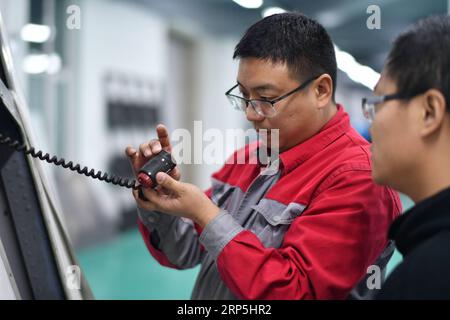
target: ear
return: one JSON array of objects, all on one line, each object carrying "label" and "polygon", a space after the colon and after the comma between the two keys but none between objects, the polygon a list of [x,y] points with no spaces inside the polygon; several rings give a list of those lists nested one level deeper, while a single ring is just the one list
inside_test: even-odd
[{"label": "ear", "polygon": [[446,103],[445,98],[439,90],[431,89],[426,91],[422,98],[421,111],[421,128],[420,133],[423,138],[429,136],[437,131],[441,128],[446,116]]},{"label": "ear", "polygon": [[317,99],[319,108],[322,108],[329,104],[329,103],[332,99],[333,89],[333,82],[331,76],[327,74],[323,74],[313,82],[314,88],[314,92],[316,99]]}]

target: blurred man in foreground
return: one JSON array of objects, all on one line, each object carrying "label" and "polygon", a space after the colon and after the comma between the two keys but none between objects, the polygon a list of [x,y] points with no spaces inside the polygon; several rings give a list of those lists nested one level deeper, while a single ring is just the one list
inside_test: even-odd
[{"label": "blurred man in foreground", "polygon": [[436,16],[422,20],[397,38],[389,55],[380,79],[374,90],[376,96],[363,100],[363,108],[366,115],[373,123],[370,130],[373,140],[372,152],[373,166],[373,176],[376,182],[390,186],[412,198],[417,204],[394,222],[389,231],[389,237],[395,241],[398,249],[403,255],[404,260],[389,277],[379,295],[378,299],[450,299],[450,72],[450,16]]}]

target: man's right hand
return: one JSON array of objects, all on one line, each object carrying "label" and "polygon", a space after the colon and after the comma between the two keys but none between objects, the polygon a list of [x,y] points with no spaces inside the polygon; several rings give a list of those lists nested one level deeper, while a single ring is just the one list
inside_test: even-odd
[{"label": "man's right hand", "polygon": [[[159,124],[156,128],[158,138],[145,143],[142,143],[137,150],[131,146],[129,146],[125,149],[125,153],[130,160],[133,171],[136,176],[140,169],[152,158],[156,155],[162,150],[164,150],[170,153],[172,148],[170,143],[169,134],[167,129],[163,124]],[[178,167],[177,166],[168,174],[176,180],[180,180],[181,175]]]}]

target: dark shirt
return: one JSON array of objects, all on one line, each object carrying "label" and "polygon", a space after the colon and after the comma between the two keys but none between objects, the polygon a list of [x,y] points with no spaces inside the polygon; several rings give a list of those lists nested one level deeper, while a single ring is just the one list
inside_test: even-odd
[{"label": "dark shirt", "polygon": [[382,300],[387,299],[450,299],[450,187],[424,200],[395,220],[389,231],[389,238],[394,240],[398,249],[403,256],[403,260],[387,279],[376,299]]}]

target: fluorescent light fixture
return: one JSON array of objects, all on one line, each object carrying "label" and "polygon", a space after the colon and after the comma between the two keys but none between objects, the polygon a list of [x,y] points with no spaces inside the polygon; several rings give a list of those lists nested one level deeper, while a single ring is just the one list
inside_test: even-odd
[{"label": "fluorescent light fixture", "polygon": [[37,43],[43,43],[47,41],[50,37],[51,33],[51,31],[50,27],[45,25],[31,24],[26,24],[21,30],[21,38],[25,41]]},{"label": "fluorescent light fixture", "polygon": [[43,73],[54,74],[60,71],[61,67],[61,58],[56,54],[49,54],[51,55],[43,54],[32,54],[25,57],[23,63],[22,67],[25,72],[31,74],[39,74]]},{"label": "fluorescent light fixture", "polygon": [[243,7],[249,9],[255,9],[260,8],[263,4],[263,0],[233,0],[234,2]]},{"label": "fluorescent light fixture", "polygon": [[62,62],[60,56],[57,54],[50,54],[48,57],[49,61],[48,65],[47,70],[46,70],[48,74],[56,74],[60,71],[62,66]]},{"label": "fluorescent light fixture", "polygon": [[336,55],[337,65],[339,69],[347,74],[350,79],[365,86],[370,89],[373,90],[378,80],[379,80],[380,74],[369,67],[361,64],[357,62],[353,56],[347,52],[341,50],[336,46],[334,46]]},{"label": "fluorescent light fixture", "polygon": [[278,14],[286,12],[286,10],[282,8],[278,7],[268,7],[263,10],[262,13],[263,18],[276,14]]}]

